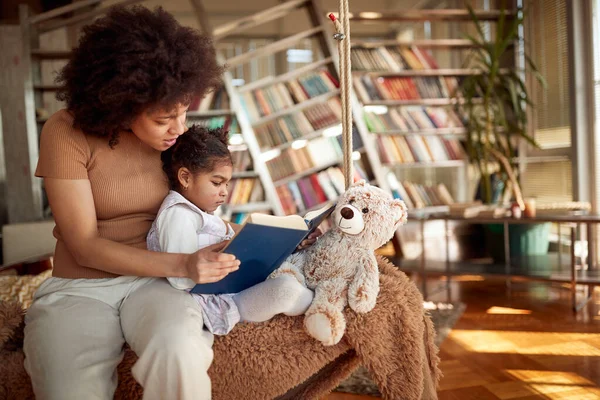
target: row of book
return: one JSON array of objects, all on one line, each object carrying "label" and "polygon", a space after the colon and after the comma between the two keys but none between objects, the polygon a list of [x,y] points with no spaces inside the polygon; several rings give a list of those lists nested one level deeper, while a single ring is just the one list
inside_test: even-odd
[{"label": "row of book", "polygon": [[256,138],[261,148],[267,148],[281,145],[299,139],[312,132],[336,125],[340,123],[342,110],[339,98],[336,97],[328,99],[325,103],[315,105],[300,112],[278,118],[254,128]]},{"label": "row of book", "polygon": [[337,90],[338,83],[327,70],[321,70],[319,71],[311,72],[300,77],[286,82],[281,82],[262,88],[242,93],[240,99],[243,107],[251,120],[256,122],[262,118],[312,98]]},{"label": "row of book", "polygon": [[416,46],[381,46],[374,48],[353,48],[351,54],[351,62],[353,70],[360,71],[394,71],[411,70],[434,69],[438,69],[438,64],[429,52],[421,49]]},{"label": "row of book", "polygon": [[264,200],[264,191],[260,182],[259,179],[253,178],[241,178],[239,179],[232,179],[230,183],[229,182],[227,203],[231,205],[237,205],[258,202]]},{"label": "row of book", "polygon": [[449,205],[454,203],[454,200],[447,188],[443,183],[435,185],[425,185],[408,181],[399,182],[395,174],[389,172],[386,176],[387,181],[394,197],[403,200],[409,209]]},{"label": "row of book", "polygon": [[459,83],[458,78],[453,76],[413,77],[380,77],[369,75],[355,75],[353,78],[354,88],[363,103],[380,100],[410,100],[427,99],[448,98],[452,97]]},{"label": "row of book", "polygon": [[310,141],[303,147],[298,149],[288,148],[283,150],[280,155],[266,162],[266,164],[273,181],[277,181],[309,169],[332,165],[338,162],[342,159],[342,151],[339,141],[335,138],[330,138],[323,137]]},{"label": "row of book", "polygon": [[250,153],[247,149],[239,151],[231,151],[232,160],[233,164],[233,172],[245,172],[253,169],[253,165],[252,160]]},{"label": "row of book", "polygon": [[[344,192],[344,175],[340,168],[336,167],[331,167],[327,169],[277,187],[277,193],[283,208],[286,215],[295,214],[303,214],[308,210],[316,208],[329,201],[334,202],[340,194]],[[354,180],[365,179],[360,168],[354,167]]]},{"label": "row of book", "polygon": [[463,128],[464,124],[454,109],[443,107],[403,106],[403,107],[388,108],[388,112],[382,114],[365,111],[364,116],[365,122],[370,132],[377,133],[377,132],[396,131],[407,133],[446,128]]},{"label": "row of book", "polygon": [[230,109],[230,103],[229,98],[226,91],[224,87],[218,89],[208,93],[202,97],[197,96],[192,99],[188,111],[191,112],[202,112],[212,110]]},{"label": "row of book", "polygon": [[436,136],[406,135],[408,136],[377,136],[377,144],[379,149],[381,160],[384,164],[413,163],[428,163],[453,160],[463,160],[467,158],[464,150],[458,139]]}]

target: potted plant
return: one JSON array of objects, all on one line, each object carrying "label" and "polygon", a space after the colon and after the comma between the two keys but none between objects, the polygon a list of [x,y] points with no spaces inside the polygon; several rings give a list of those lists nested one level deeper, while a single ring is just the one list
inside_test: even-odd
[{"label": "potted plant", "polygon": [[[521,209],[525,208],[515,161],[518,153],[519,142],[523,140],[535,147],[540,147],[527,132],[527,107],[533,107],[533,102],[528,93],[523,77],[527,71],[545,87],[545,81],[529,56],[525,54],[526,67],[524,71],[513,68],[503,68],[503,63],[512,60],[515,55],[514,44],[520,40],[519,29],[524,23],[524,9],[518,8],[515,13],[508,13],[503,6],[496,24],[495,38],[487,41],[483,26],[470,5],[466,5],[476,29],[476,35],[466,35],[474,46],[466,62],[473,73],[465,77],[457,87],[455,94],[459,111],[465,116],[467,129],[466,148],[469,160],[480,172],[480,197],[485,204],[492,204],[502,197],[499,193],[510,191]],[[547,253],[549,225],[539,224],[530,225],[513,225],[510,230],[511,256],[527,253]],[[502,245],[503,225],[485,226],[491,236],[492,247],[497,240]],[[489,249],[495,258],[504,258],[503,246]]]}]

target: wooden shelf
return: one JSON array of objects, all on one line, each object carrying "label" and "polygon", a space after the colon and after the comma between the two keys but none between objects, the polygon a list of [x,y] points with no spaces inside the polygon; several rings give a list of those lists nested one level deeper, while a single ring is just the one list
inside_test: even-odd
[{"label": "wooden shelf", "polygon": [[408,217],[421,217],[428,215],[434,214],[445,213],[449,212],[449,206],[445,205],[440,206],[429,206],[420,208],[416,208],[408,209]]},{"label": "wooden shelf", "polygon": [[252,15],[245,17],[239,19],[218,27],[213,32],[213,38],[216,41],[233,33],[238,34],[243,31],[247,30],[251,28],[282,17],[286,15],[290,12],[306,4],[308,0],[291,0]]},{"label": "wooden shelf", "polygon": [[[421,9],[417,10],[411,9],[401,11],[378,13],[379,16],[372,17],[362,16],[360,12],[356,13],[350,17],[350,21],[355,22],[390,22],[394,21],[403,22],[408,22],[412,21],[416,22],[425,21],[472,21],[471,17],[467,9]],[[488,11],[482,10],[475,10],[475,14],[480,21],[487,21],[494,22],[500,17],[501,12],[497,10],[492,10]],[[509,12],[505,14],[510,18],[515,14]]]},{"label": "wooden shelf", "polygon": [[[527,156],[523,159],[525,163],[542,163],[559,162],[570,161],[571,157],[564,155],[553,155],[551,156]],[[513,162],[521,162],[521,159],[518,157],[513,158]]]},{"label": "wooden shelf", "polygon": [[214,109],[216,110],[196,111],[188,111],[186,115],[189,118],[209,118],[221,116],[228,116],[233,115],[233,111],[226,109]]},{"label": "wooden shelf", "polygon": [[266,148],[262,148],[261,150],[263,153],[269,151],[278,149],[281,150],[291,147],[294,142],[300,140],[306,140],[308,141],[323,137],[323,132],[335,126],[339,125],[339,122],[337,124],[330,126],[321,129],[295,139],[293,141],[284,143],[283,144]]},{"label": "wooden shelf", "polygon": [[390,40],[368,41],[352,40],[352,48],[374,48],[384,46],[396,46],[405,47],[416,46],[422,48],[473,48],[478,46],[474,45],[469,39],[440,39],[424,40],[402,41],[392,39]]},{"label": "wooden shelf", "polygon": [[427,129],[416,131],[408,132],[397,130],[384,131],[374,132],[370,132],[377,135],[402,136],[410,136],[414,135],[425,136],[443,136],[448,135],[459,136],[463,136],[467,134],[467,129],[463,127],[457,127],[453,128],[445,128]]},{"label": "wooden shelf", "polygon": [[[391,71],[375,71],[371,70],[367,71],[352,71],[356,74],[366,74],[381,77],[426,77],[449,76],[462,76],[477,75],[481,74],[481,71],[477,69],[423,69],[421,70],[413,70]],[[507,73],[509,69],[499,69],[500,73]]]},{"label": "wooden shelf", "polygon": [[320,33],[324,32],[324,28],[320,26],[312,28],[262,47],[231,58],[226,61],[230,68],[246,63],[258,57],[263,57],[277,52],[291,47],[302,40]]},{"label": "wooden shelf", "polygon": [[[545,255],[527,256],[512,258],[510,270],[506,271],[506,265],[495,263],[490,259],[475,261],[450,262],[448,270],[444,261],[430,260],[425,260],[425,271],[428,276],[446,276],[476,275],[493,278],[503,278],[516,277],[536,281],[571,283],[570,266],[570,258],[568,254],[563,254],[561,262],[556,253],[550,253]],[[577,284],[590,285],[600,285],[600,271],[586,271],[579,268],[576,272]],[[417,273],[421,271],[420,260],[404,260],[398,259],[393,263],[404,271]]]},{"label": "wooden shelf", "polygon": [[307,176],[312,174],[340,164],[343,161],[339,160],[321,166],[317,166],[289,176],[275,181],[273,182],[275,186],[280,186]]},{"label": "wooden shelf", "polygon": [[34,85],[33,88],[34,90],[41,91],[56,91],[60,89],[60,86],[56,85]]},{"label": "wooden shelf", "polygon": [[[363,106],[400,106],[417,105],[434,106],[438,106],[453,105],[459,103],[464,103],[464,100],[462,98],[460,101],[454,98],[435,98],[433,99],[421,99],[399,100],[376,100],[363,103]],[[481,103],[481,99],[473,99],[478,101],[475,103]]]},{"label": "wooden shelf", "polygon": [[52,50],[36,49],[31,50],[31,56],[43,60],[62,60],[71,58],[72,51],[68,50]]},{"label": "wooden shelf", "polygon": [[242,171],[238,172],[233,172],[232,175],[232,179],[251,178],[258,178],[258,173],[254,171]]},{"label": "wooden shelf", "polygon": [[461,167],[467,165],[467,160],[449,160],[447,161],[421,162],[409,163],[400,163],[402,162],[394,163],[387,163],[383,165],[389,168],[448,168]]},{"label": "wooden shelf", "polygon": [[280,117],[298,112],[315,105],[323,103],[330,98],[336,96],[340,94],[340,90],[338,89],[312,98],[297,104],[291,107],[284,109],[252,122],[252,126],[255,127],[266,123],[274,120]]},{"label": "wooden shelf", "polygon": [[236,205],[227,205],[227,209],[233,213],[249,213],[267,210],[272,210],[273,207],[267,202],[258,202],[256,203],[251,203]]},{"label": "wooden shelf", "polygon": [[53,9],[49,11],[30,17],[27,22],[34,25],[52,19],[56,18],[64,14],[76,11],[82,8],[94,6],[103,1],[101,0],[84,0]]},{"label": "wooden shelf", "polygon": [[329,64],[333,62],[331,56],[326,58],[307,65],[276,77],[269,77],[253,82],[247,84],[236,89],[241,93],[249,91],[276,84],[276,83],[285,82],[289,81],[308,72]]}]

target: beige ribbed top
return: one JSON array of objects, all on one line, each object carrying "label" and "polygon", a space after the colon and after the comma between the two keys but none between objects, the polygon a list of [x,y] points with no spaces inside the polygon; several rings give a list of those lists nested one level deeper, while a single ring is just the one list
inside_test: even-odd
[{"label": "beige ribbed top", "polygon": [[[119,143],[112,150],[108,144],[108,139],[84,134],[81,130],[73,128],[73,117],[67,110],[61,110],[54,114],[45,124],[42,131],[40,145],[40,155],[35,176],[64,179],[86,179],[90,181],[96,213],[98,233],[100,237],[138,248],[146,248],[146,237],[162,201],[168,193],[168,183],[161,166],[160,152],[141,142],[133,133],[125,132],[120,133]],[[102,278],[116,276],[111,273],[78,265],[66,245],[61,239],[60,230],[57,226],[54,231],[57,242],[55,253],[53,276],[67,278]]]}]

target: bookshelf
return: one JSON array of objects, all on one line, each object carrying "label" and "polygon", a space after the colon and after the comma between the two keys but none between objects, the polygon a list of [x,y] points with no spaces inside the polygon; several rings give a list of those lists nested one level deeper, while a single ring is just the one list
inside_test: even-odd
[{"label": "bookshelf", "polygon": [[[307,29],[243,54],[237,54],[226,59],[222,56],[230,71],[238,66],[266,57],[271,57],[294,46],[304,40],[311,39],[317,42],[322,58],[296,69],[260,79],[234,87],[232,74],[228,71],[225,76],[225,86],[230,97],[231,109],[236,117],[244,140],[255,162],[255,168],[265,174],[264,187],[266,197],[275,199],[273,210],[276,215],[301,214],[334,200],[344,189],[342,166],[341,125],[341,107],[338,71],[339,61],[332,37],[332,26],[317,0],[293,0],[212,29],[215,42],[226,41],[229,36],[287,16],[292,12],[302,11],[307,20]],[[358,100],[353,95],[354,117],[355,122],[354,133],[355,179],[362,178],[387,189],[376,148],[375,139],[365,136],[364,122],[359,118]]]},{"label": "bookshelf", "polygon": [[[463,77],[479,73],[465,62],[467,53],[477,48],[470,41],[459,37],[474,26],[466,9],[422,9],[405,11],[357,13],[351,18],[350,23],[389,24],[394,22],[403,24],[405,32],[396,39],[380,38],[352,40],[352,74],[353,84],[359,103],[361,118],[365,126],[365,136],[372,137],[377,146],[377,155],[380,159],[382,171],[394,196],[404,198],[411,216],[415,217],[448,211],[450,204],[456,201],[471,201],[475,191],[473,171],[469,164],[464,142],[468,134],[465,117],[457,113],[456,107],[462,100],[453,94]],[[406,259],[418,257],[420,250],[414,245],[425,236],[433,237],[438,234],[432,231],[427,233],[410,223],[397,231],[398,249]],[[493,25],[500,15],[499,10],[475,10],[478,19],[491,25],[490,36],[495,29]],[[430,26],[422,31],[422,36],[410,41],[410,23]]]},{"label": "bookshelf", "polygon": [[[464,57],[444,56],[451,53],[471,50],[475,47],[469,40],[454,38],[421,38],[413,40],[376,39],[372,40],[353,40],[352,47],[353,86],[359,101],[368,136],[374,136],[380,160],[387,180],[395,195],[399,195],[397,187],[404,189],[404,181],[409,184],[416,182],[431,188],[446,183],[452,200],[465,201],[470,199],[472,191],[466,152],[462,143],[468,134],[464,124],[464,117],[457,114],[453,106],[462,100],[454,96],[454,90],[459,84],[462,77],[479,73],[476,69],[465,67]],[[379,12],[359,13],[351,18],[351,23],[388,24],[392,22],[409,22],[416,23],[438,21],[449,24],[460,24],[463,29],[472,23],[467,10],[462,9],[424,9],[393,12]],[[492,23],[497,20],[500,14],[498,10],[475,10],[478,19]],[[408,203],[424,205],[425,211],[433,202],[426,198],[414,199],[410,194]],[[451,62],[437,62],[439,54]],[[447,32],[458,30],[456,26]]]}]

